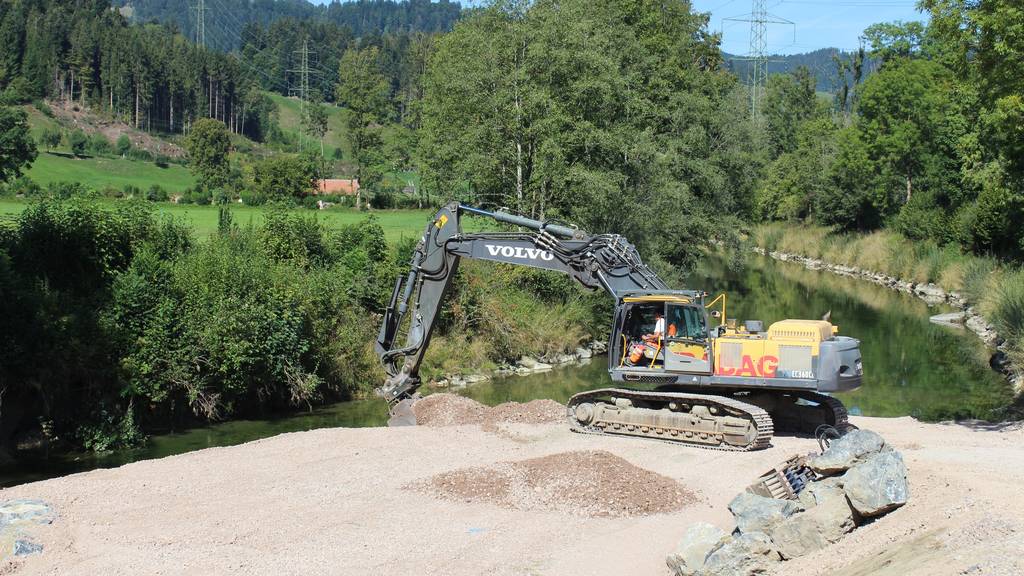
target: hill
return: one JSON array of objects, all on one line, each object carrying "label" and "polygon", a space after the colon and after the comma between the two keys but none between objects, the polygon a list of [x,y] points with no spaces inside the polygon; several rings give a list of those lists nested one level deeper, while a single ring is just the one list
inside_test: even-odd
[{"label": "hill", "polygon": [[[207,44],[216,46],[237,48],[242,30],[247,23],[253,22],[266,25],[280,19],[317,20],[346,27],[358,36],[387,32],[441,32],[449,30],[461,16],[463,10],[459,2],[420,0],[359,0],[348,2],[334,1],[328,4],[315,4],[307,0],[211,0],[206,3],[208,18],[212,17],[218,26],[206,25]],[[195,38],[195,2],[188,0],[113,0],[113,4],[134,22],[143,23],[153,21],[174,25],[190,38]]]},{"label": "hill", "polygon": [[[854,53],[840,50],[836,48],[824,48],[805,53],[786,55],[770,55],[768,63],[768,74],[791,72],[802,66],[807,67],[815,77],[817,91],[822,92],[834,93],[838,82],[836,65],[834,60],[835,56],[844,61],[849,61],[854,57]],[[751,65],[745,56],[723,53],[727,68],[743,80],[748,77]],[[877,68],[876,63],[869,59],[865,67],[865,76]]]}]

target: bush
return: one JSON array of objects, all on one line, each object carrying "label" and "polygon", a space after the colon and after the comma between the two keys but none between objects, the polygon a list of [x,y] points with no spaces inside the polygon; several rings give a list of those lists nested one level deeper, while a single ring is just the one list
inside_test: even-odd
[{"label": "bush", "polygon": [[147,191],[146,196],[146,200],[153,202],[163,202],[168,200],[168,195],[166,190],[158,184],[153,184]]},{"label": "bush", "polygon": [[62,181],[50,183],[47,187],[47,193],[51,198],[60,199],[83,198],[95,198],[100,195],[93,189],[79,182],[72,182]]},{"label": "bush", "polygon": [[76,129],[68,134],[67,139],[72,152],[76,156],[83,156],[86,150],[88,144],[88,140],[84,132],[80,129]]},{"label": "bush", "polygon": [[263,205],[265,202],[267,200],[260,195],[252,192],[248,190],[244,190],[240,193],[240,197],[244,205],[252,206],[256,206]]},{"label": "bush", "polygon": [[107,155],[111,153],[112,149],[110,142],[102,133],[95,133],[89,137],[88,147],[89,151],[96,155]]},{"label": "bush", "polygon": [[115,146],[115,150],[118,155],[125,157],[131,152],[132,148],[132,143],[130,139],[127,134],[122,134],[116,142]]},{"label": "bush", "polygon": [[22,176],[7,184],[3,189],[6,195],[17,196],[22,196],[28,198],[37,197],[43,194],[43,189],[37,183],[26,176]]},{"label": "bush", "polygon": [[51,150],[59,146],[62,139],[62,135],[59,129],[53,128],[45,128],[40,137],[40,144]]},{"label": "bush", "polygon": [[129,198],[140,198],[142,195],[141,189],[134,185],[128,184],[123,187],[123,196]]}]

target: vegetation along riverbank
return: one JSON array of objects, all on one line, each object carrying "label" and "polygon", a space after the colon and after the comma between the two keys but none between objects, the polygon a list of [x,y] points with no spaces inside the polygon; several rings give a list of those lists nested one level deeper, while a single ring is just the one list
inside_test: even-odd
[{"label": "vegetation along riverbank", "polygon": [[943,303],[964,311],[963,325],[979,336],[984,343],[997,351],[991,361],[993,368],[1005,373],[1019,399],[1024,391],[1024,320],[1024,272],[1016,266],[993,258],[966,254],[952,246],[941,247],[933,243],[915,243],[897,233],[882,231],[864,234],[848,233],[820,226],[786,226],[769,224],[757,227],[751,237],[758,250],[776,258],[798,262],[807,266],[872,281],[919,296],[931,305]]}]

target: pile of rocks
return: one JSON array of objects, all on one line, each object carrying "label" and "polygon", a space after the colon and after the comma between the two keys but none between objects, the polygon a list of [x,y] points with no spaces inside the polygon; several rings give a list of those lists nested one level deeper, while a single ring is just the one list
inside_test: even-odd
[{"label": "pile of rocks", "polygon": [[679,576],[715,576],[761,574],[774,564],[819,550],[838,540],[858,526],[875,519],[905,504],[909,496],[906,468],[899,452],[894,450],[876,433],[865,430],[854,430],[837,440],[823,454],[807,459],[807,465],[819,476],[801,491],[798,500],[772,499],[746,492],[737,496],[728,506],[736,521],[736,529],[730,535],[710,524],[700,523],[689,527],[676,551],[667,557],[668,566]]}]

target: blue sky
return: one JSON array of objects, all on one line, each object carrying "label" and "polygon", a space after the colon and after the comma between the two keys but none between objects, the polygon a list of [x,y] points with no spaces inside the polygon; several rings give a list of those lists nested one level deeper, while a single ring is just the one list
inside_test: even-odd
[{"label": "blue sky", "polygon": [[[858,39],[864,29],[876,22],[923,20],[925,16],[915,10],[916,0],[767,0],[769,13],[795,23],[795,42],[793,25],[768,25],[768,49],[770,53],[787,54],[807,52],[820,48],[833,47],[849,50],[858,47]],[[722,50],[734,54],[746,54],[749,50],[750,23],[730,21],[726,18],[749,16],[752,0],[692,0],[696,10],[712,13],[710,29],[723,32]]]}]

